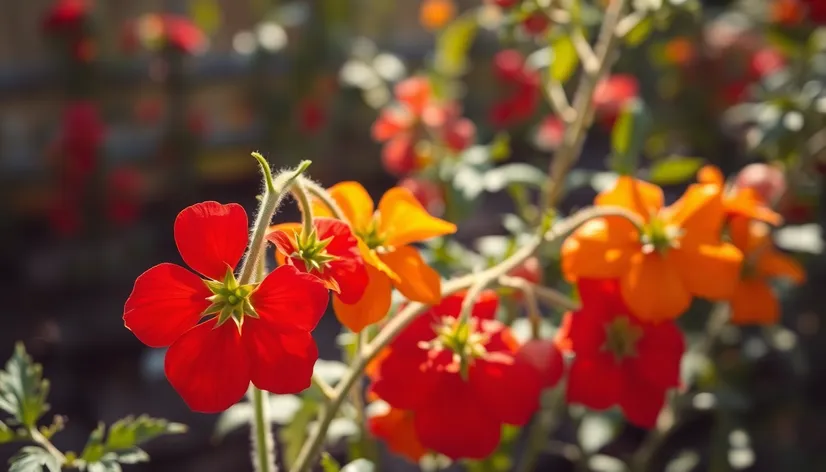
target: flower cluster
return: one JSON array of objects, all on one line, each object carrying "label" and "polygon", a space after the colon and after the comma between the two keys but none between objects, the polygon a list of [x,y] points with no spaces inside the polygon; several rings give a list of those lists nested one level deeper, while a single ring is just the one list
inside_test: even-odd
[{"label": "flower cluster", "polygon": [[123,34],[123,44],[126,50],[133,50],[140,46],[150,50],[165,49],[177,51],[184,54],[195,54],[205,49],[207,45],[207,38],[201,29],[189,19],[185,17],[171,14],[153,14],[145,15],[126,24]]},{"label": "flower cluster", "polygon": [[530,69],[526,64],[524,56],[518,50],[502,50],[495,55],[493,63],[495,77],[508,88],[508,92],[506,96],[492,106],[490,113],[490,121],[497,128],[504,129],[521,123],[531,118],[537,110],[541,98],[540,77],[538,71]]}]

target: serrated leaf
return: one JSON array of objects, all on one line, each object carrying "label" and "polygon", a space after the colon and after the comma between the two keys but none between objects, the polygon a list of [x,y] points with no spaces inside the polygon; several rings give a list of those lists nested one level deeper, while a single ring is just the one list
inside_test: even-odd
[{"label": "serrated leaf", "polygon": [[693,178],[705,162],[703,158],[679,157],[658,161],[651,167],[648,180],[658,185],[673,185],[683,183]]},{"label": "serrated leaf", "polygon": [[652,16],[647,16],[639,21],[632,29],[627,32],[624,39],[627,45],[634,47],[639,45],[645,41],[650,35],[653,30],[654,22]]},{"label": "serrated leaf", "polygon": [[61,468],[61,460],[43,448],[38,446],[25,446],[13,457],[9,461],[10,465],[9,472],[40,472],[44,471],[53,472],[60,472]]},{"label": "serrated leaf", "polygon": [[11,442],[17,439],[17,435],[14,430],[8,427],[4,422],[0,421],[0,444]]},{"label": "serrated leaf", "polygon": [[370,461],[366,459],[360,458],[355,460],[344,466],[341,470],[341,472],[375,472],[375,465]]},{"label": "serrated leaf", "polygon": [[42,366],[33,362],[32,358],[28,355],[22,343],[17,343],[13,354],[6,364],[5,370],[0,371],[0,409],[12,415],[20,425],[29,428],[35,427],[36,423],[48,410],[49,406],[46,402],[49,384],[42,376]]},{"label": "serrated leaf", "polygon": [[528,185],[538,187],[542,186],[547,182],[547,177],[545,173],[536,167],[525,163],[513,163],[503,165],[499,167],[488,170],[484,175],[484,188],[489,192],[497,192],[512,184]]},{"label": "serrated leaf", "polygon": [[444,29],[437,41],[435,55],[435,70],[447,77],[455,77],[464,73],[467,67],[467,55],[479,28],[475,14],[467,14],[458,18]]},{"label": "serrated leaf", "polygon": [[579,56],[573,43],[570,37],[566,35],[560,35],[551,42],[551,48],[553,55],[549,67],[549,73],[551,78],[557,82],[564,83],[573,75],[579,63]]},{"label": "serrated leaf", "polygon": [[322,468],[324,472],[340,472],[341,468],[340,464],[327,452],[323,452],[320,461]]},{"label": "serrated leaf", "polygon": [[640,155],[651,128],[652,122],[651,116],[643,101],[637,98],[624,105],[622,112],[612,131],[611,141],[613,154],[611,161],[612,170],[620,174],[633,174],[637,167]]},{"label": "serrated leaf", "polygon": [[91,433],[81,454],[81,459],[89,464],[101,461],[106,451],[105,450],[103,442],[105,434],[105,426],[103,423],[99,423],[97,427]]},{"label": "serrated leaf", "polygon": [[137,447],[141,444],[161,436],[171,434],[179,434],[186,431],[186,427],[182,424],[169,422],[163,419],[152,418],[146,415],[142,415],[138,417],[127,417],[117,421],[110,426],[107,434],[105,425],[101,424],[92,432],[82,453],[80,458],[89,465],[90,470],[95,467],[102,472],[108,472],[120,470],[118,463],[132,463],[146,461],[148,457],[145,452]]},{"label": "serrated leaf", "polygon": [[[116,453],[109,453],[106,455],[113,458],[118,462],[122,464],[133,464],[150,461],[149,455],[143,450],[137,447]],[[107,457],[103,458],[107,460]]]}]

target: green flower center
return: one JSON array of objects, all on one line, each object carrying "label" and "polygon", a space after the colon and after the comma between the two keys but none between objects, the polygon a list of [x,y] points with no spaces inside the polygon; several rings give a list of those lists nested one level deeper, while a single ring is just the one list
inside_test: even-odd
[{"label": "green flower center", "polygon": [[243,324],[244,316],[250,316],[254,318],[260,317],[252,306],[250,298],[256,285],[240,285],[230,268],[223,281],[204,280],[205,284],[213,294],[207,299],[213,303],[201,315],[217,314],[217,320],[216,327],[221,325],[230,319],[234,320],[240,330]]},{"label": "green flower center", "polygon": [[386,236],[379,231],[377,219],[375,218],[368,227],[356,232],[356,235],[367,245],[369,249],[377,249],[385,245],[386,240]]},{"label": "green flower center", "polygon": [[611,352],[614,356],[617,362],[621,362],[624,358],[633,357],[637,355],[636,345],[644,333],[639,326],[633,325],[628,317],[624,316],[619,316],[613,320],[605,327],[606,331],[606,341],[602,348],[603,350]]},{"label": "green flower center", "polygon": [[337,257],[332,255],[326,250],[333,238],[331,237],[320,241],[317,233],[314,229],[310,236],[304,237],[297,233],[294,233],[294,241],[296,241],[296,250],[291,256],[302,260],[306,267],[307,271],[311,272],[316,271],[322,273],[329,263],[337,259]]},{"label": "green flower center", "polygon": [[468,370],[474,360],[483,356],[487,353],[485,346],[489,338],[488,334],[479,329],[479,320],[471,319],[466,323],[462,323],[457,319],[449,317],[444,317],[433,327],[437,336],[433,341],[420,343],[421,348],[436,352],[448,350],[453,353],[453,365],[464,379],[468,379]]},{"label": "green flower center", "polygon": [[643,226],[640,236],[640,242],[643,247],[643,252],[648,253],[657,252],[664,255],[668,250],[679,247],[679,241],[682,234],[682,229],[674,225],[668,225],[661,219],[653,216],[650,221]]}]

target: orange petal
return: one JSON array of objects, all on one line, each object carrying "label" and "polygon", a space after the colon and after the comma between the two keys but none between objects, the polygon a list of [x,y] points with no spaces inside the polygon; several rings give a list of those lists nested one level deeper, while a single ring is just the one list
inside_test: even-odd
[{"label": "orange petal", "polygon": [[333,305],[336,316],[342,324],[354,332],[358,333],[366,327],[379,321],[385,317],[391,307],[392,283],[387,276],[374,267],[367,265],[369,280],[363,296],[356,304],[344,304],[337,296],[333,295]]},{"label": "orange petal", "polygon": [[[289,222],[291,223],[282,223],[270,226],[266,232],[271,233],[277,231],[282,231],[288,234],[292,234],[293,231],[300,233],[301,229],[301,223]],[[274,250],[276,261],[279,266],[284,265],[287,263],[286,255],[282,252],[278,250]]]},{"label": "orange petal", "polygon": [[804,268],[793,258],[776,250],[772,247],[767,247],[758,257],[756,267],[758,275],[763,277],[786,278],[796,284],[802,284],[806,279],[806,274]]},{"label": "orange petal", "polygon": [[738,284],[730,301],[731,315],[731,322],[739,325],[750,324],[775,324],[780,316],[780,308],[777,298],[767,283],[760,280],[743,280]]},{"label": "orange petal", "polygon": [[783,219],[781,215],[773,211],[764,204],[762,199],[754,189],[749,188],[745,188],[739,190],[735,193],[724,200],[726,212],[730,214],[752,218],[768,223],[774,226],[782,225]]},{"label": "orange petal", "polygon": [[668,253],[667,257],[679,273],[685,288],[694,296],[716,301],[727,299],[731,296],[739,280],[742,268],[743,253],[732,244],[725,243],[705,244],[693,248],[675,249]]},{"label": "orange petal", "polygon": [[389,450],[404,457],[415,464],[428,452],[419,440],[414,425],[414,413],[410,411],[392,408],[387,413],[369,418],[370,429],[375,436],[384,440]]},{"label": "orange petal", "polygon": [[394,187],[384,194],[379,203],[380,225],[380,233],[387,237],[386,244],[392,247],[398,247],[444,235],[455,233],[457,229],[454,224],[431,216],[408,189],[400,187]]},{"label": "orange petal", "polygon": [[625,208],[638,214],[647,220],[651,215],[656,213],[664,206],[664,198],[662,190],[659,186],[627,176],[620,176],[613,188],[598,195],[595,200],[595,204],[601,206],[617,206]]},{"label": "orange petal", "polygon": [[[337,184],[329,188],[328,192],[339,206],[350,224],[357,232],[369,226],[372,221],[374,210],[374,204],[372,199],[366,190],[360,183],[352,181],[345,181]],[[313,201],[313,208],[315,216],[332,216],[330,210],[319,200]]]},{"label": "orange petal", "polygon": [[699,170],[697,174],[697,180],[699,183],[706,184],[715,185],[722,189],[725,182],[724,174],[716,166],[706,165]]},{"label": "orange petal", "polygon": [[692,184],[678,200],[664,210],[662,216],[666,224],[677,226],[684,231],[680,241],[681,244],[691,246],[719,241],[721,234],[725,216],[725,212],[723,203],[722,190],[714,185]]},{"label": "orange petal", "polygon": [[358,239],[358,246],[362,257],[368,265],[372,266],[380,271],[390,278],[393,282],[397,282],[400,280],[398,275],[383,262],[378,256],[375,251],[370,249],[361,239]]},{"label": "orange petal", "polygon": [[640,248],[633,238],[633,233],[629,234],[626,227],[617,229],[610,219],[599,218],[588,221],[564,241],[561,249],[562,271],[568,281],[575,281],[578,277],[602,279],[619,277],[627,269],[628,257]]},{"label": "orange petal", "polygon": [[389,356],[391,352],[391,348],[387,347],[381,350],[368,364],[365,368],[365,374],[369,379],[373,380],[377,379],[380,371],[381,363]]},{"label": "orange petal", "polygon": [[649,254],[637,253],[631,259],[628,271],[620,278],[621,294],[632,314],[643,321],[658,322],[677,318],[689,308],[692,300],[691,295],[685,287],[679,273],[663,257],[656,253]]},{"label": "orange petal", "polygon": [[399,281],[394,283],[397,289],[408,299],[432,305],[438,304],[441,300],[441,279],[438,273],[426,264],[417,250],[409,246],[404,246],[387,253],[379,254],[379,258],[394,272],[399,275]]}]

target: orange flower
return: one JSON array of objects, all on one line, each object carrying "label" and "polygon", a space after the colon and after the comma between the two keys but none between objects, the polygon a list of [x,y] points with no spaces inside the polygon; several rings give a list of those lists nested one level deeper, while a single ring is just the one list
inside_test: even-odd
[{"label": "orange flower", "polygon": [[783,254],[773,247],[769,227],[761,222],[742,217],[732,219],[730,226],[731,241],[745,254],[744,265],[740,280],[730,301],[731,311],[731,321],[736,324],[775,324],[781,315],[779,303],[769,283],[769,278],[787,278],[796,284],[802,283],[806,277],[803,268],[793,259]]},{"label": "orange flower", "polygon": [[725,181],[723,175],[719,169],[713,166],[705,166],[698,172],[697,177],[698,182],[717,189],[723,196],[723,203],[726,215],[730,217],[742,216],[747,218],[760,220],[776,226],[782,224],[782,217],[768,207],[758,191],[751,187],[738,187],[727,193],[724,188]]},{"label": "orange flower", "polygon": [[370,417],[368,423],[371,433],[384,441],[389,450],[409,460],[415,464],[428,452],[418,439],[414,426],[414,415],[412,411],[404,410],[390,407],[386,413]]},{"label": "orange flower", "polygon": [[562,247],[562,269],[567,279],[574,281],[579,278],[619,279],[622,295],[633,315],[645,321],[657,322],[677,318],[688,308],[694,296],[715,300],[729,299],[736,285],[742,261],[742,253],[731,244],[720,241],[725,214],[722,193],[716,186],[694,183],[677,202],[665,208],[662,189],[655,185],[622,175],[613,188],[596,196],[596,206],[615,206],[627,209],[638,215],[643,224],[640,230],[627,220],[619,217],[608,217],[591,220],[567,238]]},{"label": "orange flower", "polygon": [[453,0],[423,0],[420,9],[420,22],[422,26],[429,30],[438,30],[445,26],[456,14],[456,7]]},{"label": "orange flower", "polygon": [[[361,300],[353,304],[347,304],[335,298],[333,305],[336,315],[343,324],[355,332],[382,319],[387,313],[391,305],[391,296],[393,287],[399,290],[407,299],[433,305],[441,301],[441,280],[439,274],[425,263],[417,250],[410,244],[456,232],[456,225],[430,215],[409,190],[397,187],[388,190],[381,199],[375,212],[374,202],[362,185],[356,182],[342,182],[330,188],[329,193],[339,206],[358,239],[362,255],[367,265],[369,280]],[[313,201],[315,216],[332,216],[330,210],[321,202]]]}]

